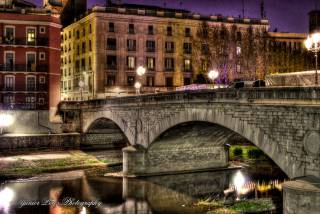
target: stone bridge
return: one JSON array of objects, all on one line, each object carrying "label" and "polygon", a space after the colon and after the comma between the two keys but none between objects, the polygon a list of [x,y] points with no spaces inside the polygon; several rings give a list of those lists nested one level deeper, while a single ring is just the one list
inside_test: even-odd
[{"label": "stone bridge", "polygon": [[[185,171],[206,169],[216,167],[223,167],[227,165],[227,154],[223,146],[229,137],[235,134],[240,135],[250,141],[265,153],[291,178],[307,175],[313,175],[320,178],[320,88],[263,88],[241,89],[220,89],[207,91],[177,92],[147,95],[123,97],[79,102],[61,102],[59,113],[63,115],[66,132],[80,132],[86,134],[95,133],[95,128],[101,129],[103,133],[108,133],[110,122],[120,130],[118,134],[125,137],[128,145],[124,150],[124,173],[136,175],[174,171]],[[161,140],[170,129],[176,137],[166,142]],[[197,122],[196,127],[189,127],[194,125],[184,125],[190,122]],[[188,140],[189,136],[194,136],[194,140]],[[113,126],[110,130],[114,130]]]}]

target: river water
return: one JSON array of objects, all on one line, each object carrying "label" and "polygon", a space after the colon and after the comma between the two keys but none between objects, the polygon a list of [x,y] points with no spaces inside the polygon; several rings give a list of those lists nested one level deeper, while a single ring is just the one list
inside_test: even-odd
[{"label": "river water", "polygon": [[261,175],[243,170],[223,170],[225,171],[203,172],[173,175],[158,176],[136,179],[101,177],[88,177],[79,175],[74,177],[62,173],[45,178],[36,178],[25,180],[18,180],[0,183],[0,213],[6,213],[13,214],[17,213],[30,214],[46,213],[55,214],[67,214],[71,213],[84,214],[98,213],[117,214],[143,214],[160,213],[167,214],[182,213],[199,214],[206,213],[214,208],[202,207],[194,205],[201,200],[206,199],[217,200],[225,202],[236,200],[244,200],[252,198],[271,198],[278,210],[271,213],[281,213],[282,199],[282,193],[281,184],[284,178]]}]

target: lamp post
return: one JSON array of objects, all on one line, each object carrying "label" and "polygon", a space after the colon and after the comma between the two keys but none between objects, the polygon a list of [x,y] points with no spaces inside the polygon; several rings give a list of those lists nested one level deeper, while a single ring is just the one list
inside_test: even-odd
[{"label": "lamp post", "polygon": [[[142,66],[139,66],[136,71],[137,75],[138,75],[139,79],[142,79],[142,76],[146,73],[146,69]],[[138,82],[135,83],[136,93],[140,94],[141,89],[142,87],[142,83]]]},{"label": "lamp post", "polygon": [[305,46],[309,52],[310,51],[313,52],[315,56],[316,65],[315,78],[315,85],[318,85],[318,54],[320,50],[320,33],[315,33],[310,36],[309,36],[307,40],[305,40]]},{"label": "lamp post", "polygon": [[3,129],[10,126],[14,123],[14,117],[11,115],[5,113],[1,113],[0,116],[0,135],[4,134],[3,133]]},{"label": "lamp post", "polygon": [[219,75],[219,72],[216,70],[211,70],[212,71],[209,71],[208,75],[209,79],[213,82],[213,85],[216,78],[217,79]]},{"label": "lamp post", "polygon": [[85,84],[83,80],[80,80],[79,83],[80,96],[81,102],[83,99],[83,89],[85,85]]},{"label": "lamp post", "polygon": [[136,90],[136,94],[140,94],[140,90],[142,85],[141,84],[140,82],[136,82],[134,86]]}]

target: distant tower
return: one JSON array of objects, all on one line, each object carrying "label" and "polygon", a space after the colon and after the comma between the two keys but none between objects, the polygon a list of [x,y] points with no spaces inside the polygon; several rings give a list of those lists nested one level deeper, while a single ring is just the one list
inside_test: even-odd
[{"label": "distant tower", "polygon": [[265,19],[266,17],[266,12],[265,7],[264,0],[262,0],[261,3],[260,7],[261,11],[261,19]]},{"label": "distant tower", "polygon": [[312,33],[317,31],[320,32],[320,10],[314,10],[309,12],[309,32]]}]

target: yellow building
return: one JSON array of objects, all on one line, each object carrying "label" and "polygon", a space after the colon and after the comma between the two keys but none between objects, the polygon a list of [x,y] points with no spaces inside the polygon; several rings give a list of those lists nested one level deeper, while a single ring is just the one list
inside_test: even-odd
[{"label": "yellow building", "polygon": [[[269,26],[268,20],[246,19],[219,16],[203,16],[183,10],[165,9],[151,6],[125,5],[107,7],[95,7],[82,18],[64,28],[61,34],[62,50],[61,58],[63,63],[61,67],[62,75],[62,98],[68,100],[90,99],[129,93],[135,93],[134,85],[137,80],[143,84],[142,92],[169,91],[175,87],[190,84],[196,81],[198,75],[206,69],[218,68],[224,74],[219,76],[235,80],[235,76],[230,74],[239,66],[231,66],[237,59],[241,51],[237,38],[245,38],[246,32],[251,31],[255,34],[261,35],[268,30]],[[224,59],[228,61],[228,69],[223,70],[219,64],[221,59],[209,60],[205,56],[206,49],[212,48],[210,42],[203,42],[200,34],[204,33],[203,25],[207,25],[210,30],[209,34],[217,35],[221,41],[228,40],[234,37],[234,41],[224,51]],[[148,72],[141,78],[136,75],[136,68],[143,65]],[[223,33],[217,33],[213,32],[217,29]],[[212,49],[212,54],[217,52]]]}]

